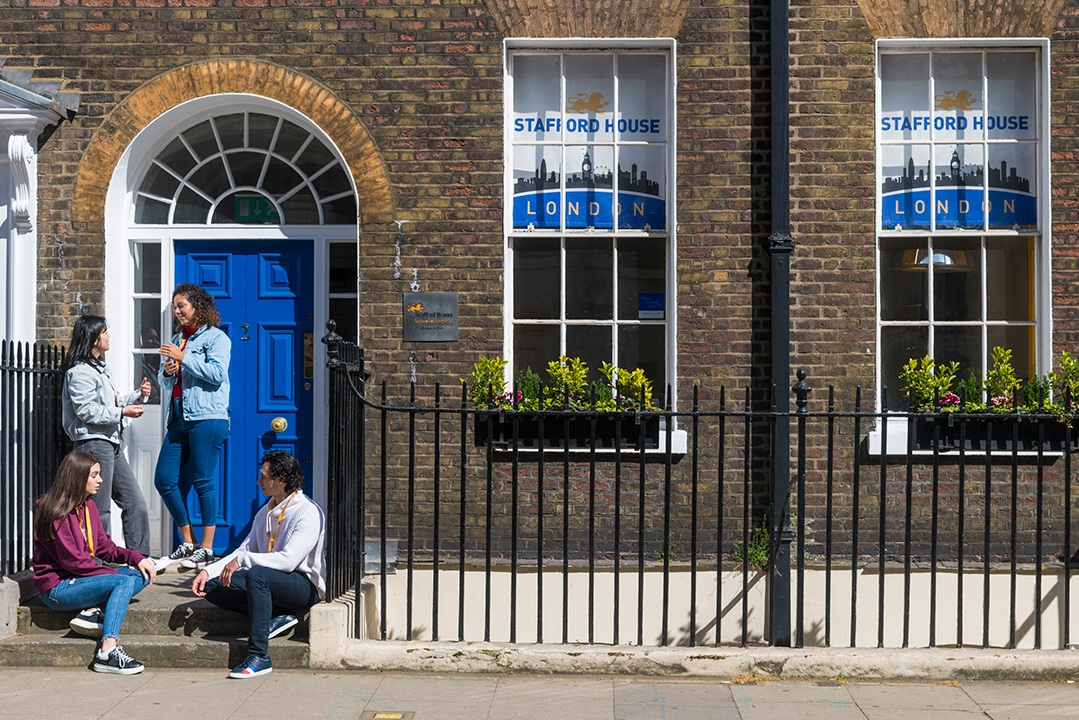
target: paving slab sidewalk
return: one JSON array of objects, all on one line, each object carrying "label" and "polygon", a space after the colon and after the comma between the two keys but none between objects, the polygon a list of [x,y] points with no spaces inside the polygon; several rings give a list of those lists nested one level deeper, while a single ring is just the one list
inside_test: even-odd
[{"label": "paving slab sidewalk", "polygon": [[520,720],[560,718],[596,720],[749,720],[783,717],[804,720],[853,718],[863,720],[1026,720],[1079,717],[1079,686],[1071,683],[973,682],[916,683],[822,680],[789,680],[689,678],[677,680],[619,676],[496,674],[479,675],[285,670],[249,680],[231,680],[218,670],[149,670],[137,676],[105,676],[78,669],[46,668],[0,668],[0,718],[41,719],[129,720],[133,718],[223,720],[395,719],[406,720]]}]

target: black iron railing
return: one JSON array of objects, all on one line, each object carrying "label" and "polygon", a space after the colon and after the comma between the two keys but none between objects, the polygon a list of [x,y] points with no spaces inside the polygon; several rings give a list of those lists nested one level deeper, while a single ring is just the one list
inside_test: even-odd
[{"label": "black iron railing", "polygon": [[0,575],[8,575],[28,568],[31,562],[33,501],[44,492],[68,446],[66,435],[62,429],[61,398],[63,379],[60,369],[64,351],[58,347],[0,340]]},{"label": "black iron railing", "polygon": [[[331,564],[339,593],[362,577],[365,545],[373,550],[378,626],[372,631],[357,618],[357,629],[379,638],[664,645],[713,645],[773,642],[774,618],[763,622],[768,603],[753,594],[760,583],[786,582],[793,645],[1063,647],[1071,643],[1073,431],[1070,424],[1052,416],[934,416],[862,409],[860,389],[847,410],[838,409],[832,388],[810,408],[810,383],[801,371],[792,413],[779,413],[769,397],[761,410],[748,389],[732,402],[724,389],[708,399],[695,387],[690,410],[631,413],[492,412],[468,407],[466,390],[403,386],[407,400],[390,402],[387,383],[366,384],[363,353],[353,346],[331,344],[332,396],[331,441]],[[790,493],[784,498],[769,498],[769,464],[776,420],[783,417],[792,425]],[[778,579],[769,571],[786,542],[794,575]],[[779,502],[790,508],[791,527],[768,527],[769,509]],[[597,429],[611,419],[615,429],[604,443]],[[384,559],[393,540],[400,546],[396,564]],[[654,425],[661,429],[655,448],[646,436]]]}]

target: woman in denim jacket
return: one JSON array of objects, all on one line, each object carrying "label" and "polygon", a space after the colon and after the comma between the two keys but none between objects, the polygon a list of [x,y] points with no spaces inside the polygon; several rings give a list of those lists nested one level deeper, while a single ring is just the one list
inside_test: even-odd
[{"label": "woman in denim jacket", "polygon": [[143,378],[140,389],[119,395],[103,359],[109,347],[110,338],[105,318],[94,315],[83,315],[76,319],[64,363],[64,381],[62,397],[63,426],[75,449],[90,453],[99,458],[101,467],[101,491],[93,496],[103,526],[111,531],[111,504],[114,499],[120,508],[124,541],[127,547],[145,556],[150,556],[150,531],[147,505],[141,489],[121,449],[121,441],[124,419],[141,417],[146,409],[143,404],[151,393],[151,386],[148,378]]},{"label": "woman in denim jacket", "polygon": [[[161,345],[159,352],[165,359],[159,370],[159,381],[163,399],[168,400],[167,429],[155,470],[155,485],[180,532],[182,543],[168,558],[190,568],[202,568],[214,560],[213,542],[218,503],[214,474],[222,446],[229,429],[229,368],[231,341],[219,328],[220,316],[213,299],[205,289],[193,283],[184,283],[176,287],[173,294],[173,312],[180,330],[170,341]],[[179,484],[182,471],[189,462],[192,470],[192,483],[198,495],[203,526],[200,542],[196,545],[191,523]]]}]

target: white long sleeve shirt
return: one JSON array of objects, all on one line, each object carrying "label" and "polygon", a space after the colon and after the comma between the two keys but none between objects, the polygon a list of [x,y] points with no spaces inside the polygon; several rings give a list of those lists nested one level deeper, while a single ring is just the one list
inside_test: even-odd
[{"label": "white long sleeve shirt", "polygon": [[[271,508],[272,500],[261,507],[254,518],[249,534],[234,552],[217,560],[205,568],[210,579],[218,577],[226,564],[235,557],[241,570],[259,566],[289,572],[301,572],[316,587],[321,598],[325,598],[326,582],[325,537],[325,517],[319,506],[298,490],[291,500]],[[275,537],[272,552],[270,548],[270,537]]]}]

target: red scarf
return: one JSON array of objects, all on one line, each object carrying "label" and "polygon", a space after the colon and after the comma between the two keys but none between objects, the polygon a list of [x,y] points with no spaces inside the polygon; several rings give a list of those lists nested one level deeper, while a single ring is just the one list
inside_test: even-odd
[{"label": "red scarf", "polygon": [[[178,363],[176,381],[172,394],[172,399],[177,399],[182,397],[182,372]],[[189,338],[194,334],[196,328],[185,326],[182,329],[182,339],[180,345],[181,352],[185,348]]]}]

